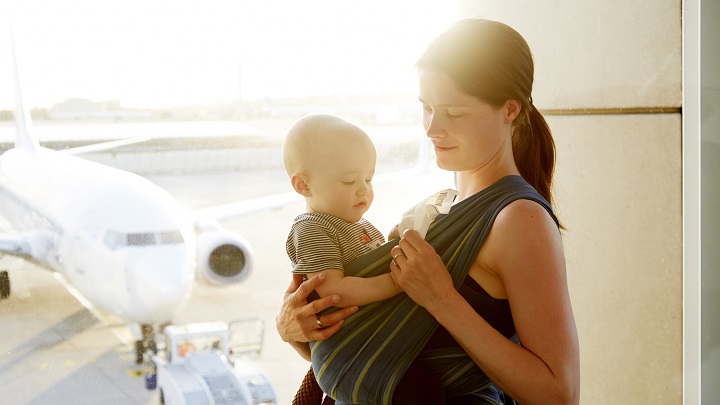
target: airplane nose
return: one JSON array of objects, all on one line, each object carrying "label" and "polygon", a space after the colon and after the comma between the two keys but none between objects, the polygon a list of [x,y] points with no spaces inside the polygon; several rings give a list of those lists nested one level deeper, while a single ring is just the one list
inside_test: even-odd
[{"label": "airplane nose", "polygon": [[143,260],[129,261],[128,274],[134,279],[127,285],[134,285],[135,294],[136,310],[145,313],[149,323],[164,322],[172,320],[174,314],[189,295],[193,277],[193,271],[191,263],[186,254],[175,249],[164,249],[167,251],[152,255],[152,260]]}]

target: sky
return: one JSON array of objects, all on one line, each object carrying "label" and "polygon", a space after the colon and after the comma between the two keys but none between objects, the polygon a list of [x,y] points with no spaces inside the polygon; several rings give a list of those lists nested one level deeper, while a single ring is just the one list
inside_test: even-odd
[{"label": "sky", "polygon": [[[266,98],[332,94],[380,94],[416,90],[415,61],[430,41],[455,20],[454,2],[443,0],[196,0],[124,0],[1,0],[0,16],[10,15],[21,74],[23,96],[30,107],[50,108],[54,103],[77,97],[94,101],[117,100],[126,108],[152,108]],[[0,25],[0,109],[14,109],[14,91],[9,18],[2,18]]]}]

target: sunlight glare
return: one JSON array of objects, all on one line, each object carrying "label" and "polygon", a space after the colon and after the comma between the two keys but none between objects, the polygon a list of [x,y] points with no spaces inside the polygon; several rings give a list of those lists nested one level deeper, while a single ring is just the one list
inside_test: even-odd
[{"label": "sunlight glare", "polygon": [[[432,37],[448,26],[455,16],[453,3],[439,0],[357,1],[317,0],[299,2],[284,0],[254,1],[215,0],[200,3],[189,0],[148,2],[137,0],[122,2],[79,0],[71,2],[53,2],[45,0],[17,0],[12,7],[16,41],[23,67],[26,98],[31,105],[48,108],[54,103],[77,97],[95,101],[118,100],[123,107],[155,107],[309,95],[342,94],[380,94],[415,90],[414,61]],[[3,57],[0,69],[0,109],[13,109],[10,58]],[[6,21],[2,21],[2,55],[9,55]]]}]

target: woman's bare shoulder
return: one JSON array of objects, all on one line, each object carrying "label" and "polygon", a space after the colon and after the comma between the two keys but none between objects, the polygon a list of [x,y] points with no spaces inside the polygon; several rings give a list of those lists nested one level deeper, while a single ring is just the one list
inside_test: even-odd
[{"label": "woman's bare shoulder", "polygon": [[519,199],[512,202],[500,211],[495,222],[501,226],[508,226],[512,227],[519,226],[523,226],[535,224],[539,225],[547,223],[552,224],[553,228],[557,229],[553,219],[546,209],[536,201],[525,199]]},{"label": "woman's bare shoulder", "polygon": [[522,242],[522,245],[536,241],[540,238],[540,240],[554,239],[559,236],[559,230],[554,220],[550,214],[545,208],[535,201],[525,199],[521,199],[512,202],[502,209],[498,215],[492,228],[493,233],[502,240],[515,243]]},{"label": "woman's bare shoulder", "polygon": [[562,255],[562,250],[559,229],[551,216],[546,209],[535,201],[521,199],[511,203],[502,210],[497,217],[486,242],[485,257],[486,262],[500,275],[504,269],[515,268],[521,264],[537,263],[540,258],[550,256],[559,259]]}]

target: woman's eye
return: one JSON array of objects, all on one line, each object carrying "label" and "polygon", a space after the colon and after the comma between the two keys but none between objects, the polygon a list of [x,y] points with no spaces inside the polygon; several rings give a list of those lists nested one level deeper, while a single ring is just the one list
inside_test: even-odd
[{"label": "woman's eye", "polygon": [[342,181],[342,184],[347,185],[351,185],[355,184],[355,180],[351,180],[353,181]]},{"label": "woman's eye", "polygon": [[366,182],[367,184],[371,184],[372,183],[372,179],[367,179]]},{"label": "woman's eye", "polygon": [[449,112],[447,113],[448,117],[453,118],[458,118],[462,116],[462,114],[455,113],[455,114]]}]

